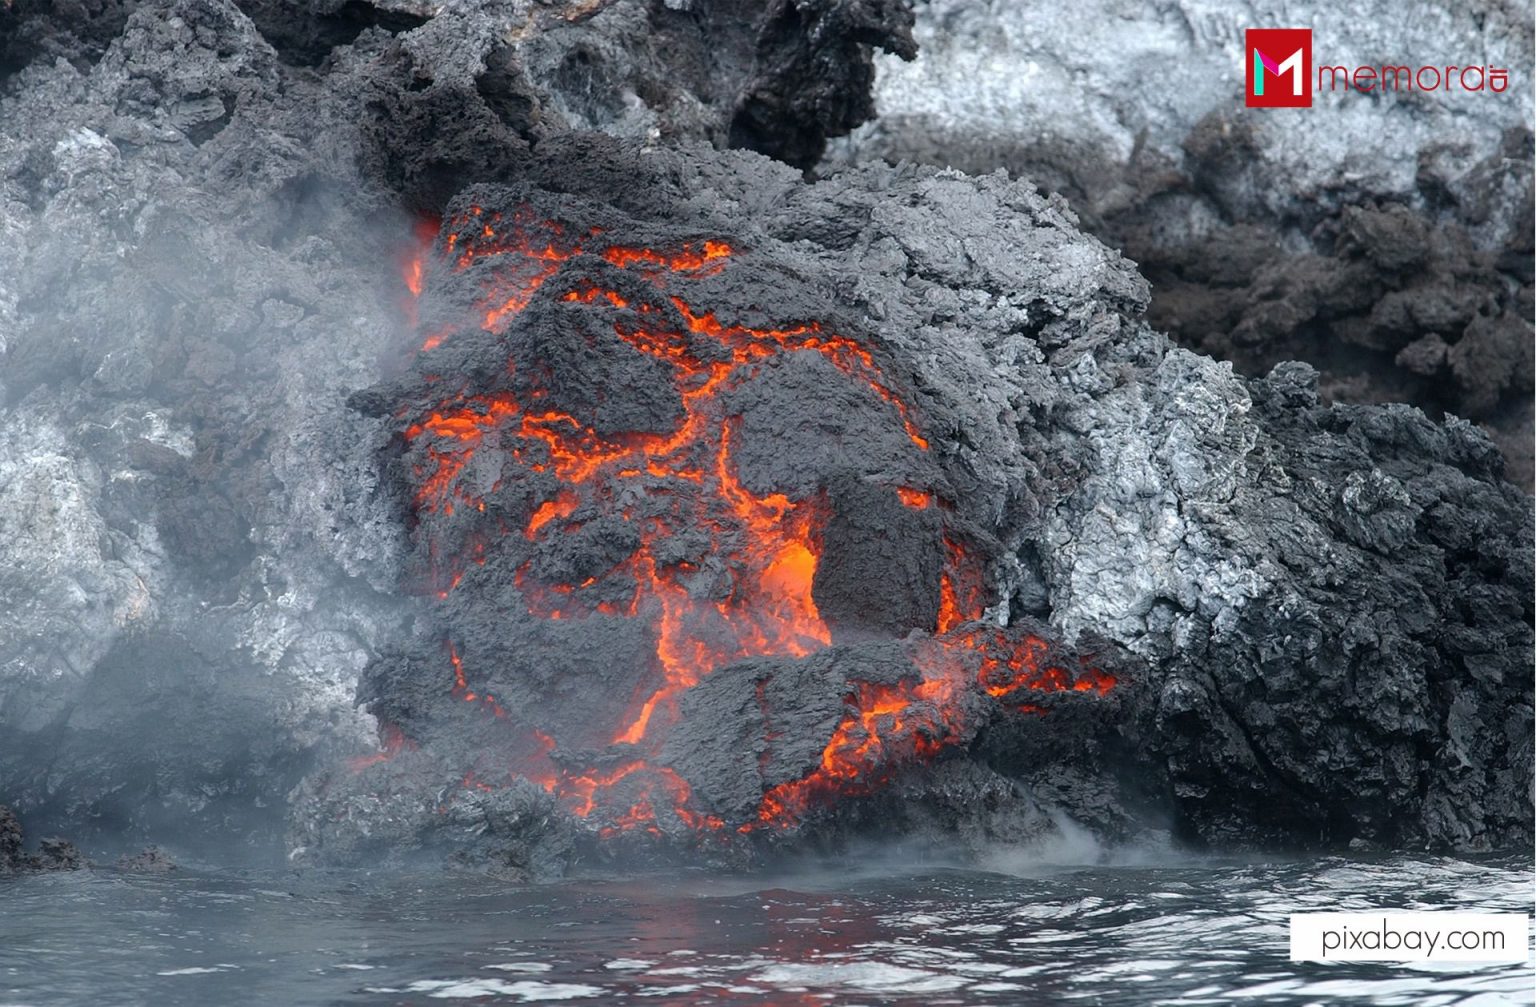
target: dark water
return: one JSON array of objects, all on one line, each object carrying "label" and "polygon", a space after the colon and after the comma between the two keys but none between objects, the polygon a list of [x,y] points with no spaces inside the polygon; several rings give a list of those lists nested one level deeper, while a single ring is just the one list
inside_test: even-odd
[{"label": "dark water", "polygon": [[986,870],[912,866],[872,857],[770,876],[724,878],[701,875],[575,881],[527,888],[469,877],[177,873],[166,878],[85,872],[0,882],[0,1004],[511,1004],[535,1002],[667,1004],[1023,1004],[1068,1002],[1139,1005],[1358,1003],[1483,1005],[1533,1002],[1530,965],[1307,965],[1288,961],[1286,916],[1293,911],[1399,908],[1531,911],[1533,877],[1529,861],[1416,858],[1274,862],[1190,861],[1055,868],[1000,854]]}]

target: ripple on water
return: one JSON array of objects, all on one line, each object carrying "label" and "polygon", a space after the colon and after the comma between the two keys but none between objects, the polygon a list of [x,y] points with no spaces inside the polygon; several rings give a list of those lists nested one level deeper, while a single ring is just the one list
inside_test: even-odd
[{"label": "ripple on water", "polygon": [[0,1004],[152,1003],[172,1007],[248,1001],[255,989],[270,1003],[363,1007],[459,1000],[479,1004],[661,1002],[682,1007],[763,1002],[806,1005],[929,1004],[996,1005],[1077,1000],[1116,1007],[1214,1004],[1297,1005],[1340,1001],[1463,1007],[1531,1002],[1529,965],[1412,967],[1358,963],[1290,963],[1286,919],[1291,912],[1345,907],[1531,911],[1532,872],[1528,862],[1399,857],[1370,861],[1327,859],[1262,863],[1191,861],[997,873],[933,868],[922,872],[826,871],[773,879],[678,877],[618,882],[583,881],[529,888],[499,887],[476,878],[355,875],[327,878],[225,876],[30,878],[0,884]]},{"label": "ripple on water", "polygon": [[763,969],[749,977],[749,981],[790,989],[828,989],[843,988],[863,991],[913,995],[952,991],[966,986],[969,982],[964,977],[876,962],[849,961],[814,964],[780,964]]},{"label": "ripple on water", "polygon": [[555,1001],[593,998],[605,992],[601,987],[581,984],[526,981],[509,982],[496,979],[469,978],[452,980],[421,980],[410,983],[402,989],[374,988],[368,991],[383,993],[423,993],[434,999],[466,999],[493,996],[508,996],[524,1002]]}]

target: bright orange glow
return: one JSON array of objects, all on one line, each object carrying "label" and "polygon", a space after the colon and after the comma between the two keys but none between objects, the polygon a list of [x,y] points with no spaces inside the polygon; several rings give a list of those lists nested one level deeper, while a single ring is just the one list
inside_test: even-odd
[{"label": "bright orange glow", "polygon": [[371,766],[391,760],[401,752],[416,749],[416,744],[404,735],[398,726],[384,722],[380,727],[380,736],[381,750],[375,753],[354,757],[346,761],[351,772],[357,773]]},{"label": "bright orange glow", "polygon": [[[846,700],[847,712],[824,749],[818,766],[803,778],[771,788],[760,802],[756,818],[737,829],[745,835],[764,827],[782,829],[797,825],[808,809],[837,799],[871,793],[905,766],[932,759],[947,746],[965,741],[977,726],[965,705],[958,702],[972,673],[983,691],[994,698],[1012,700],[1021,689],[1034,694],[1067,691],[1106,693],[1117,683],[1112,675],[1086,666],[1075,677],[1057,664],[1041,665],[1050,648],[1044,639],[991,626],[973,626],[956,635],[927,640],[917,646],[912,659],[922,679],[892,685],[863,683]],[[1019,713],[1044,714],[1039,704],[1014,702],[1011,707]]]},{"label": "bright orange glow", "polygon": [[980,571],[963,548],[946,536],[944,543],[946,554],[946,568],[941,577],[940,594],[940,607],[936,630],[940,634],[944,634],[964,623],[981,619],[984,608],[984,594]]},{"label": "bright orange glow", "polygon": [[576,508],[579,502],[575,495],[568,493],[561,493],[556,499],[545,502],[538,507],[529,521],[525,533],[528,538],[535,538],[540,529],[555,519],[568,517]]},{"label": "bright orange glow", "polygon": [[[592,766],[570,768],[552,737],[530,727],[511,772],[536,781],[579,817],[599,815],[601,835],[623,830],[718,832],[727,827],[719,817],[697,810],[690,784],[657,760],[684,693],[722,666],[754,656],[802,657],[830,645],[832,636],[813,598],[826,516],[820,502],[745,484],[734,453],[741,427],[722,395],[754,377],[770,357],[814,352],[889,407],[917,452],[930,447],[870,349],[811,320],[761,328],[728,321],[675,293],[670,285],[716,274],[740,253],[726,243],[708,240],[666,250],[605,244],[596,228],[582,233],[522,209],[504,215],[474,207],[450,221],[436,260],[421,260],[405,279],[414,296],[433,278],[432,262],[482,279],[485,292],[476,309],[486,331],[508,331],[547,282],[563,283],[562,270],[630,270],[653,295],[622,293],[581,278],[550,302],[556,309],[607,312],[617,339],[668,367],[682,410],[672,430],[603,435],[580,418],[549,405],[544,391],[449,396],[403,427],[403,439],[414,450],[417,512],[452,515],[457,507],[486,512],[486,484],[506,461],[559,480],[559,489],[516,519],[496,510],[502,533],[540,543],[575,530],[596,512],[621,515],[637,533],[638,545],[610,571],[547,583],[530,560],[515,570],[515,583],[532,614],[544,619],[634,618],[653,626],[653,666],[609,736],[615,746]],[[870,792],[905,765],[930,758],[975,734],[974,707],[959,700],[984,693],[1009,709],[1040,712],[1021,692],[1108,691],[1115,679],[1090,668],[1074,676],[1055,664],[1041,664],[1046,644],[979,624],[987,601],[981,568],[963,547],[947,538],[936,638],[911,646],[916,679],[889,684],[856,683],[818,765],[804,778],[772,788],[741,832],[794,826],[818,803]],[[689,589],[698,563],[677,558],[675,525],[708,531],[717,580],[707,592]],[[448,646],[452,696],[507,718],[497,699],[472,686],[457,646]],[[628,504],[638,491],[674,501],[667,517],[636,517]],[[438,597],[447,597],[464,578],[462,556],[432,574]],[[900,504],[921,511],[939,503],[931,491],[897,486]],[[421,348],[433,350],[454,334],[450,326],[427,336]],[[485,563],[485,540],[471,538],[474,562]],[[466,775],[466,786],[483,787],[495,774]],[[496,451],[495,465],[475,464],[481,450]],[[615,600],[615,583],[629,598]]]},{"label": "bright orange glow", "polygon": [[478,693],[469,688],[462,659],[459,654],[456,647],[450,646],[449,653],[450,662],[454,671],[454,685],[451,691],[452,695],[466,702],[480,704],[498,719],[505,719],[506,712],[490,693]]},{"label": "bright orange glow", "polygon": [[650,249],[613,246],[604,251],[603,256],[610,262],[622,268],[637,264],[677,272],[700,270],[705,266],[728,257],[733,253],[731,247],[723,242],[706,241],[698,251],[686,246],[680,253],[668,255]]},{"label": "bright orange glow", "polygon": [[433,412],[424,420],[409,426],[404,432],[406,441],[413,441],[425,434],[430,434],[436,443],[427,450],[434,467],[430,473],[419,470],[417,476],[426,476],[416,496],[417,508],[431,511],[443,508],[451,513],[451,498],[455,497],[476,504],[480,501],[455,484],[458,476],[470,461],[483,438],[505,420],[518,414],[518,405],[507,396],[478,396],[456,402],[452,408]]},{"label": "bright orange glow", "polygon": [[415,327],[418,316],[417,301],[422,293],[425,263],[432,246],[441,228],[441,221],[435,217],[424,217],[417,220],[412,229],[412,240],[400,260],[401,276],[409,296],[404,300],[404,310],[408,324]]}]

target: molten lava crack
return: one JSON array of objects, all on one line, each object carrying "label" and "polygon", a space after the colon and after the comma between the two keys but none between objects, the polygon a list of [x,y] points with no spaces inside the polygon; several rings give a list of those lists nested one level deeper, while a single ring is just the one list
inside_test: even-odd
[{"label": "molten lava crack", "polygon": [[[930,450],[909,408],[868,348],[811,320],[764,328],[725,320],[690,297],[688,287],[734,267],[739,251],[712,238],[658,249],[609,243],[601,230],[539,218],[528,206],[504,214],[474,205],[450,217],[433,249],[421,248],[403,271],[414,304],[441,277],[476,283],[478,327],[506,342],[506,379],[491,391],[447,391],[431,407],[401,421],[421,535],[455,517],[472,524],[468,549],[443,552],[432,538],[430,580],[440,600],[462,589],[469,564],[484,566],[488,550],[518,549],[515,584],[531,619],[640,619],[653,630],[652,673],[608,735],[609,753],[599,758],[567,753],[523,711],[510,712],[467,669],[460,641],[447,641],[450,693],[532,738],[506,776],[532,778],[605,836],[624,831],[718,833],[790,828],[823,803],[875,791],[906,766],[927,761],[973,737],[990,711],[1043,711],[1030,697],[1053,692],[1107,693],[1115,678],[1089,667],[1072,673],[1049,660],[1045,640],[979,623],[986,598],[982,572],[960,543],[947,536],[936,626],[916,627],[940,634],[908,644],[912,676],[893,683],[854,682],[818,762],[797,779],[767,787],[753,816],[729,823],[696,807],[692,786],[658,757],[680,715],[678,699],[716,670],[750,658],[801,658],[833,644],[814,595],[828,513],[824,496],[758,490],[744,481],[737,454],[740,421],[730,398],[781,357],[815,353],[902,429],[913,453]],[[664,367],[680,408],[670,429],[604,430],[579,411],[561,406],[557,375],[537,360],[519,359],[520,320],[546,286],[541,311],[598,312],[619,342]],[[617,514],[633,543],[607,570],[555,577],[538,564],[539,548],[603,515]],[[917,512],[946,506],[936,489],[895,483],[888,491],[900,506]],[[419,343],[425,360],[466,329],[438,326]],[[490,787],[495,775],[478,766],[465,777],[467,786]],[[708,548],[683,549],[683,535],[705,535]]]}]

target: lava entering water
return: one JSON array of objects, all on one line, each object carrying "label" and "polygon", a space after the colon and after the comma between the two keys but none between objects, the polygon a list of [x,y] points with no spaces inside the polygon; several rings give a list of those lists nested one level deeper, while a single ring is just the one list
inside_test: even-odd
[{"label": "lava entering water", "polygon": [[[680,716],[678,698],[712,672],[749,657],[804,657],[833,642],[813,595],[827,518],[825,500],[756,490],[744,482],[737,460],[739,423],[725,399],[777,356],[814,353],[883,404],[917,453],[931,446],[869,349],[812,321],[763,328],[724,320],[688,298],[688,284],[730,268],[739,251],[724,241],[702,240],[663,249],[609,243],[598,228],[579,229],[537,217],[527,207],[505,214],[473,207],[450,218],[431,255],[424,247],[404,272],[413,297],[430,287],[434,270],[492,275],[475,310],[480,329],[505,336],[543,288],[567,268],[552,301],[605,314],[617,339],[666,368],[682,408],[670,430],[604,431],[559,407],[537,379],[517,392],[448,393],[416,419],[403,418],[402,437],[416,459],[414,504],[419,515],[449,517],[465,507],[481,515],[501,485],[465,477],[480,452],[495,451],[514,467],[554,476],[560,488],[530,508],[518,529],[497,518],[496,532],[533,545],[577,531],[596,514],[641,494],[668,498],[668,510],[636,519],[636,543],[612,568],[576,578],[549,578],[527,560],[516,569],[516,585],[532,616],[555,621],[607,616],[642,620],[653,629],[655,677],[631,702],[608,740],[622,756],[579,767],[559,758],[556,740],[536,731],[510,775],[534,779],[582,818],[602,811],[603,834],[630,829],[663,832],[659,808],[689,830],[717,833],[728,823],[695,808],[689,783],[658,760],[662,743]],[[939,610],[935,637],[908,644],[913,676],[896,683],[857,683],[818,764],[800,779],[770,787],[750,821],[729,823],[740,833],[792,826],[820,802],[872,791],[906,764],[930,759],[975,731],[978,716],[964,697],[984,695],[1016,711],[1037,712],[1023,694],[1110,690],[1115,680],[1103,672],[1044,664],[1045,642],[980,623],[985,595],[981,570],[961,545],[947,537]],[[445,644],[453,696],[507,720],[501,701],[474,686],[456,642]],[[458,589],[468,562],[485,563],[484,535],[430,573],[440,599]],[[672,539],[683,528],[708,534],[710,571],[678,553]],[[889,489],[900,505],[917,511],[946,505],[932,489],[895,485]],[[424,361],[464,330],[436,327],[419,345]],[[590,279],[598,262],[640,282],[602,283]],[[490,785],[472,772],[465,785]],[[509,358],[508,374],[526,364]]]}]

